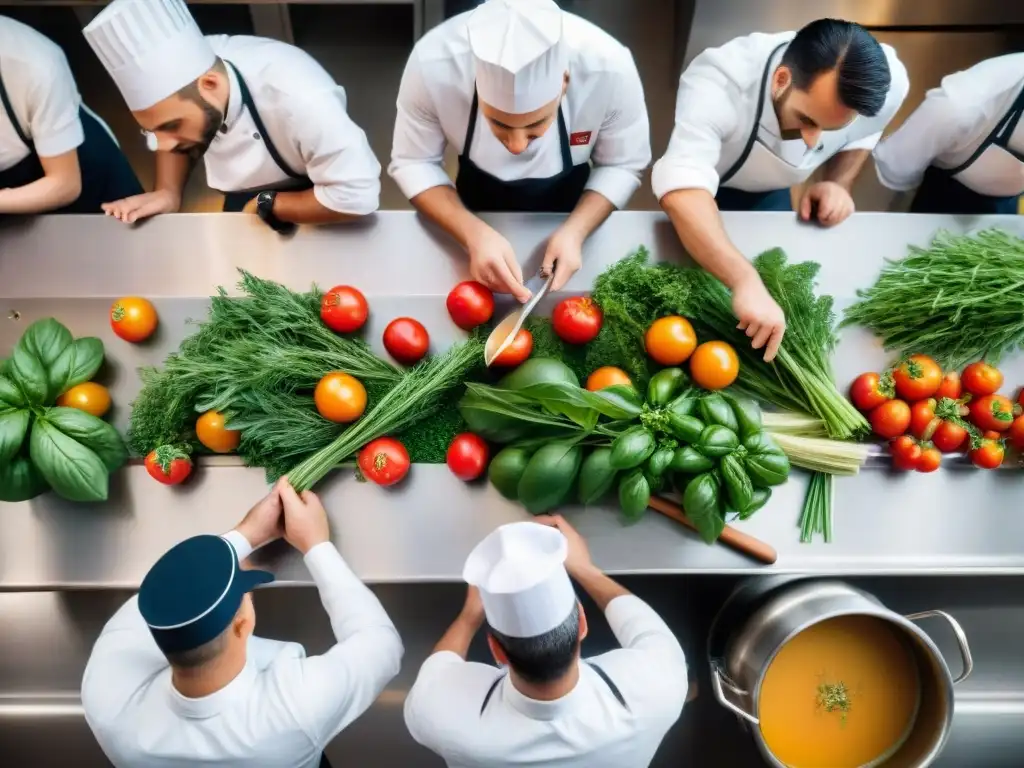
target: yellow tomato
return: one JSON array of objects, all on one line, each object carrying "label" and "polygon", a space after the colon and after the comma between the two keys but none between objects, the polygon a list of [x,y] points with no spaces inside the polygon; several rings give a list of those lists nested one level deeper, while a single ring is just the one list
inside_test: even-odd
[{"label": "yellow tomato", "polygon": [[615,385],[620,385],[632,386],[632,383],[628,375],[622,369],[612,366],[605,366],[597,369],[590,374],[586,383],[586,388],[590,391],[597,391]]},{"label": "yellow tomato", "polygon": [[56,402],[57,406],[76,408],[97,417],[103,417],[109,410],[111,406],[111,398],[107,388],[94,382],[86,382],[73,387],[59,397]]},{"label": "yellow tomato", "polygon": [[657,319],[645,333],[645,346],[648,355],[663,366],[676,366],[686,361],[693,352],[698,343],[695,332],[688,319],[678,316],[670,316]]},{"label": "yellow tomato", "polygon": [[111,307],[110,318],[112,329],[119,337],[133,343],[138,343],[150,337],[154,332],[158,323],[158,319],[154,306],[147,300],[140,297],[124,297],[115,302]]},{"label": "yellow tomato", "polygon": [[704,389],[713,390],[721,389],[729,386],[736,380],[739,370],[739,362],[737,354],[730,345],[722,341],[711,341],[704,343],[697,347],[690,358],[690,369],[693,382]]},{"label": "yellow tomato", "polygon": [[201,415],[196,423],[196,433],[199,440],[206,448],[217,453],[231,453],[238,448],[241,437],[241,432],[237,430],[230,430],[225,427],[225,418],[220,412],[210,410]]},{"label": "yellow tomato", "polygon": [[363,414],[367,401],[366,390],[357,379],[346,373],[336,371],[326,374],[315,387],[314,398],[318,412],[327,420],[338,423],[348,423],[356,420]]}]

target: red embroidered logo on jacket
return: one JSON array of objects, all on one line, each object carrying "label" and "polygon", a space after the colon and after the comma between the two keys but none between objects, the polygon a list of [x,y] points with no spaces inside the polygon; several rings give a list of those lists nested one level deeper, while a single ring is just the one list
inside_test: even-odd
[{"label": "red embroidered logo on jacket", "polygon": [[592,131],[585,131],[583,132],[575,132],[570,135],[570,146],[584,146],[589,144],[592,136]]}]

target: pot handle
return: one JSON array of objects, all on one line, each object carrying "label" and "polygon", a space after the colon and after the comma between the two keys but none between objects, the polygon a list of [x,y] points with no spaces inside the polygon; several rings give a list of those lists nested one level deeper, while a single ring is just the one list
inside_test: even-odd
[{"label": "pot handle", "polygon": [[728,699],[722,687],[727,687],[730,691],[738,696],[744,696],[748,694],[736,686],[723,672],[719,663],[712,661],[710,668],[712,689],[717,700],[723,706],[754,725],[759,725],[759,719]]},{"label": "pot handle", "polygon": [[944,619],[949,625],[957,641],[962,661],[962,673],[952,681],[954,685],[966,679],[973,670],[973,660],[966,635],[957,621],[946,612],[938,610],[932,610],[911,614],[904,617],[912,622],[925,618],[936,617]]}]

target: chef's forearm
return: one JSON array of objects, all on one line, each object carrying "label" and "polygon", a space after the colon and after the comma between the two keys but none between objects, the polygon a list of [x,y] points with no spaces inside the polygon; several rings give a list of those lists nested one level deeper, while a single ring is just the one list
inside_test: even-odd
[{"label": "chef's forearm", "polygon": [[851,150],[849,151],[841,152],[831,158],[825,165],[824,169],[823,180],[836,183],[850,191],[860,172],[871,153],[867,150]]},{"label": "chef's forearm", "polygon": [[600,193],[589,190],[584,192],[576,206],[562,226],[563,231],[571,233],[582,242],[615,210],[615,206]]},{"label": "chef's forearm", "polygon": [[615,598],[631,594],[628,590],[603,573],[600,569],[592,565],[572,575],[579,585],[594,601],[600,610],[604,611]]},{"label": "chef's forearm", "polygon": [[697,263],[731,289],[749,279],[759,279],[756,271],[751,264],[730,241],[724,227],[716,202],[709,192],[703,189],[683,189],[668,193],[661,200],[661,205],[668,215],[685,250]]},{"label": "chef's forearm", "polygon": [[45,174],[42,178],[19,187],[0,189],[0,213],[9,214],[36,214],[59,209],[74,202],[81,193],[81,174],[76,150],[72,150],[61,155],[39,159]]},{"label": "chef's forearm", "polygon": [[455,189],[448,185],[439,185],[426,190],[411,199],[412,204],[423,215],[437,224],[465,248],[467,248],[475,229],[484,225],[482,221],[465,207]]},{"label": "chef's forearm", "polygon": [[447,651],[453,652],[465,660],[468,653],[469,647],[473,639],[481,627],[482,623],[479,619],[460,613],[459,617],[455,620],[435,646],[432,653]]},{"label": "chef's forearm", "polygon": [[296,224],[325,224],[347,222],[359,220],[362,216],[338,212],[324,206],[315,196],[315,190],[311,188],[303,191],[286,191],[278,192],[275,198],[273,212],[280,221]]},{"label": "chef's forearm", "polygon": [[157,151],[156,156],[155,187],[154,191],[165,191],[170,193],[179,201],[179,207],[185,185],[192,169],[193,161],[188,155],[163,151]]}]

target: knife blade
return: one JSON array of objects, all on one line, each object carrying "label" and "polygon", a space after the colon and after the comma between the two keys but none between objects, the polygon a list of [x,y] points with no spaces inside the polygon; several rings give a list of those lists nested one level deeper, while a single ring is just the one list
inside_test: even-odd
[{"label": "knife blade", "polygon": [[531,290],[532,296],[527,302],[514,310],[501,321],[490,334],[485,344],[484,355],[485,363],[489,368],[495,359],[510,345],[532,311],[548,292],[554,276],[554,272],[545,278],[539,273],[525,283],[526,287]]}]

